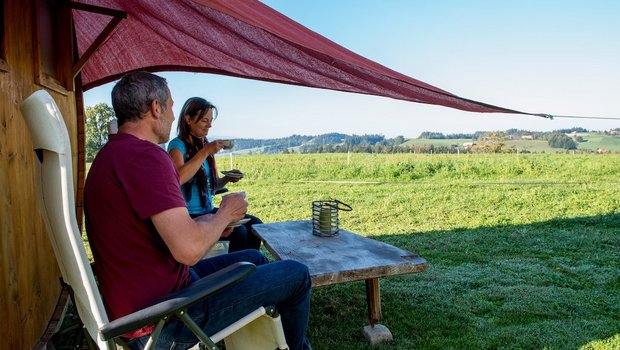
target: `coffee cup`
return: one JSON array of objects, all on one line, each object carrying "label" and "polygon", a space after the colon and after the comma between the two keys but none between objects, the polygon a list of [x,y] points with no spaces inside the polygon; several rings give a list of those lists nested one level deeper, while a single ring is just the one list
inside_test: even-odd
[{"label": "coffee cup", "polygon": [[224,151],[225,150],[229,150],[233,148],[234,146],[234,140],[220,140],[221,144],[222,143]]}]

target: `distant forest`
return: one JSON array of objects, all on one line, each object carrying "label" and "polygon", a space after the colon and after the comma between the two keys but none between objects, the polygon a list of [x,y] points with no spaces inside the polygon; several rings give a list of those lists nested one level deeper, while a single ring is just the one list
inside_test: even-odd
[{"label": "distant forest", "polygon": [[461,133],[444,135],[443,133],[437,132],[425,131],[418,136],[418,139],[465,139],[480,140],[492,133],[501,134],[508,137],[521,136],[532,136],[532,139],[537,140],[548,140],[550,135],[557,134],[584,133],[589,133],[588,129],[578,127],[567,129],[560,129],[549,132],[542,132],[525,130],[515,129],[509,129],[505,131],[496,131],[492,132],[486,131],[478,131],[472,134],[467,134]]},{"label": "distant forest", "polygon": [[389,146],[397,146],[407,141],[402,135],[392,139],[387,139],[382,135],[349,135],[338,133],[329,133],[316,136],[294,135],[285,138],[269,139],[235,139],[235,150],[248,150],[248,153],[288,153],[292,152],[301,153],[323,153],[346,152],[367,152],[374,153],[373,149]]},{"label": "distant forest", "polygon": [[466,146],[461,143],[430,144],[407,144],[408,139],[400,136],[391,139],[378,134],[360,135],[350,135],[339,133],[329,133],[316,136],[300,135],[293,135],[288,137],[272,139],[235,139],[235,151],[251,154],[272,153],[344,153],[348,152],[359,153],[464,153],[472,152],[479,153],[506,153],[517,152],[514,148],[506,145],[505,141],[518,139],[529,140],[543,140],[548,142],[550,147],[568,150],[577,149],[578,142],[583,142],[583,138],[577,134],[595,133],[620,135],[620,128],[607,131],[590,131],[584,128],[576,127],[575,128],[554,130],[550,132],[544,132],[515,129],[509,129],[505,131],[478,131],[472,134],[445,134],[438,132],[425,131],[419,135],[417,139],[434,140],[471,140],[471,145]]}]

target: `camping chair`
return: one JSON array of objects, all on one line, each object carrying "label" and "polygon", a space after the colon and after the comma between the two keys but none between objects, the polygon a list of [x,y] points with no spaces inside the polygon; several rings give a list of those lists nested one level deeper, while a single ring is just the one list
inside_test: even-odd
[{"label": "camping chair", "polygon": [[166,320],[171,317],[179,317],[208,349],[217,349],[216,343],[223,339],[227,349],[287,349],[279,315],[275,309],[261,307],[214,335],[208,336],[198,327],[184,311],[191,305],[253,273],[256,267],[249,263],[238,263],[204,278],[182,290],[174,292],[155,304],[110,322],[107,317],[91,266],[87,257],[75,215],[71,149],[68,132],[58,107],[50,95],[44,90],[39,90],[26,99],[20,106],[31,135],[35,154],[35,181],[37,185],[38,203],[64,282],[71,288],[74,304],[86,330],[99,349],[114,350],[117,344],[122,345],[121,335],[149,324],[157,324],[145,349],[152,349]]}]

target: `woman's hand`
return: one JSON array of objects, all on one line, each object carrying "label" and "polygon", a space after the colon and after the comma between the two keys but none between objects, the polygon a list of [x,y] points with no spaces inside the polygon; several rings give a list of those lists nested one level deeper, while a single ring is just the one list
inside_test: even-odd
[{"label": "woman's hand", "polygon": [[223,142],[219,140],[217,140],[206,143],[201,150],[201,152],[205,152],[206,153],[205,157],[210,154],[214,154],[220,151],[224,146]]},{"label": "woman's hand", "polygon": [[234,228],[232,227],[228,227],[222,232],[221,237],[228,237],[234,230]]},{"label": "woman's hand", "polygon": [[224,178],[227,182],[231,182],[235,183],[239,181],[243,178],[243,175],[241,171],[237,169],[233,169],[228,172],[233,173],[239,174],[242,176],[240,177],[236,177],[225,175]]}]

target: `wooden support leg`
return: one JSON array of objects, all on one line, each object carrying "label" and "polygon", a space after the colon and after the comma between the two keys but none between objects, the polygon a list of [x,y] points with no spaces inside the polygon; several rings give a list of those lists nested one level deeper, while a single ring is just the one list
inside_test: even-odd
[{"label": "wooden support leg", "polygon": [[367,340],[372,344],[374,344],[385,341],[389,341],[394,338],[388,328],[378,323],[382,319],[379,278],[366,279],[366,286],[368,310],[370,325],[363,328],[363,333]]},{"label": "wooden support leg", "polygon": [[370,325],[374,327],[382,318],[381,306],[380,287],[378,278],[371,279],[366,279],[366,288],[368,309],[368,313],[369,317]]}]

